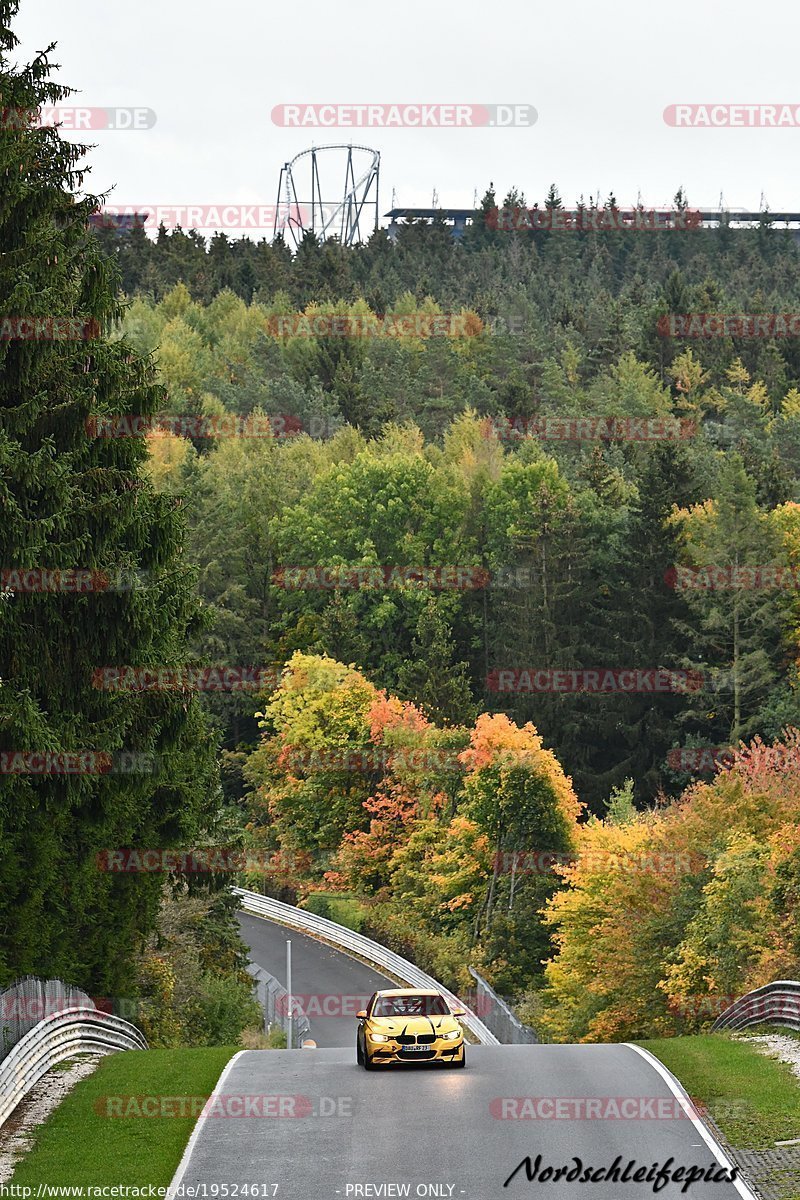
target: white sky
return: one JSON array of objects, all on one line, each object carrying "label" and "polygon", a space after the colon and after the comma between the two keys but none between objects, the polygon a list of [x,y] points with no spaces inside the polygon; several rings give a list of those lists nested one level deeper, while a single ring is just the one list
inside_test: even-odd
[{"label": "white sky", "polygon": [[[748,0],[616,4],[582,0],[559,5],[526,0],[463,0],[458,5],[416,0],[390,6],[355,0],[310,0],[291,6],[253,0],[23,0],[15,28],[26,54],[56,40],[60,79],[79,89],[78,101],[91,106],[128,105],[155,109],[158,123],[151,130],[95,132],[91,186],[96,192],[117,184],[111,202],[121,204],[274,204],[281,164],[313,143],[355,141],[382,152],[381,211],[389,209],[394,187],[397,205],[429,205],[435,187],[442,206],[469,207],[493,179],[500,198],[515,183],[532,203],[555,181],[568,206],[583,194],[614,192],[620,205],[668,206],[681,183],[692,206],[717,207],[721,190],[729,207],[757,208],[763,191],[772,210],[800,209],[800,129],[675,129],[664,124],[663,109],[676,102],[800,104],[797,52],[800,9],[795,0],[777,0],[762,12]],[[532,129],[280,129],[270,122],[273,105],[292,102],[409,103],[531,103],[540,114]]]}]

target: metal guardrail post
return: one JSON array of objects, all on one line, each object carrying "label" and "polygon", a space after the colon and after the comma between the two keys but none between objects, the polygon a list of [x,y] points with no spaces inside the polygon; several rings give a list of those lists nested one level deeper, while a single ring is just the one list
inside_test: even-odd
[{"label": "metal guardrail post", "polygon": [[276,978],[259,965],[251,963],[246,968],[254,980],[258,999],[264,1011],[265,1032],[268,1032],[268,1027],[277,1022],[287,1035],[287,1048],[300,1048],[302,1041],[310,1035],[310,1023],[297,1000],[291,1001],[287,991]]},{"label": "metal guardrail post", "polygon": [[735,1030],[766,1023],[779,1025],[795,1030],[800,1030],[800,981],[778,980],[746,993],[737,999],[717,1018],[712,1027],[712,1032],[723,1029]]},{"label": "metal guardrail post", "polygon": [[0,1065],[0,1127],[37,1082],[56,1064],[81,1053],[107,1054],[123,1050],[148,1048],[147,1041],[137,1028],[123,1019],[90,1007],[74,1007],[45,1017],[18,1041]]}]

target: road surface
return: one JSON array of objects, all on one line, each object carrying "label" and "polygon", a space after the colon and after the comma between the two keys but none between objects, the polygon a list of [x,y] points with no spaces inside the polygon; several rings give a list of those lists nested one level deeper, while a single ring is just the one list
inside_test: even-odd
[{"label": "road surface", "polygon": [[[389,1068],[369,1073],[356,1066],[350,1049],[242,1052],[217,1086],[216,1113],[200,1120],[176,1179],[184,1185],[183,1195],[234,1196],[221,1185],[259,1185],[254,1195],[290,1200],[361,1200],[367,1197],[425,1196],[448,1200],[494,1200],[501,1197],[558,1200],[638,1200],[657,1195],[663,1200],[678,1200],[684,1181],[671,1182],[656,1192],[650,1182],[599,1182],[529,1181],[523,1166],[505,1188],[503,1184],[528,1155],[543,1175],[547,1168],[573,1168],[577,1156],[583,1170],[609,1168],[620,1155],[622,1171],[631,1159],[637,1168],[659,1166],[724,1170],[691,1119],[682,1115],[668,1083],[650,1062],[625,1045],[468,1046],[466,1070],[427,1066]],[[731,1182],[700,1182],[685,1193],[692,1200],[739,1200],[748,1193]],[[608,1098],[627,1099],[642,1116],[613,1119],[608,1116]],[[575,1098],[601,1099],[604,1116],[586,1115]],[[555,1106],[546,1109],[541,1098],[569,1098],[566,1116],[554,1120]],[[518,1119],[534,1102],[523,1105],[523,1097],[536,1097],[536,1119]],[[652,1115],[660,1099],[668,1114]],[[251,1115],[239,1114],[250,1097]]]},{"label": "road surface", "polygon": [[259,917],[239,912],[238,917],[243,938],[249,947],[251,960],[266,970],[286,987],[286,940],[291,937],[293,993],[300,998],[311,1024],[310,1036],[321,1047],[349,1047],[355,1055],[356,1013],[376,989],[398,986],[391,980],[347,955],[303,934]]}]

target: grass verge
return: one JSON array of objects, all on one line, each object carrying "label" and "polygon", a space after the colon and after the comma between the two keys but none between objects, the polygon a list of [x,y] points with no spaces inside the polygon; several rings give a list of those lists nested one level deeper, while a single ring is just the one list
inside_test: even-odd
[{"label": "grass verge", "polygon": [[[197,1116],[153,1117],[108,1117],[108,1097],[134,1097],[140,1105],[143,1097],[209,1097],[227,1061],[237,1052],[238,1046],[213,1048],[128,1051],[103,1058],[94,1074],[81,1081],[35,1133],[31,1150],[17,1166],[11,1182],[16,1185],[150,1185],[166,1187],[174,1176]],[[184,1109],[190,1114],[192,1106],[185,1102]]]},{"label": "grass verge", "polygon": [[705,1106],[732,1146],[746,1149],[773,1148],[775,1141],[800,1138],[800,1082],[787,1064],[766,1056],[753,1046],[723,1033],[642,1041],[638,1043],[658,1057],[679,1079],[694,1101]]},{"label": "grass verge", "polygon": [[308,911],[324,917],[357,932],[361,931],[367,911],[365,906],[355,897],[347,893],[314,891],[310,893],[303,907]]}]

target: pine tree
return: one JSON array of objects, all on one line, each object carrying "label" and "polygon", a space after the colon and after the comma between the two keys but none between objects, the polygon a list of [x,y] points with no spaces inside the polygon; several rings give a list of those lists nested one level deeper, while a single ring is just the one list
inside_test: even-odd
[{"label": "pine tree", "polygon": [[456,649],[445,604],[432,596],[420,613],[409,657],[402,665],[399,672],[399,690],[421,707],[431,719],[440,724],[452,724],[473,719],[475,715],[466,663],[456,661]]},{"label": "pine tree", "polygon": [[554,182],[552,183],[548,191],[545,201],[545,207],[550,210],[562,208],[562,201],[559,192]]},{"label": "pine tree", "polygon": [[[689,709],[705,729],[711,722],[722,738],[734,744],[754,732],[755,714],[776,681],[780,662],[787,649],[783,642],[783,616],[777,591],[760,585],[755,574],[753,585],[748,585],[748,570],[780,565],[782,554],[776,537],[757,506],[755,481],[746,473],[741,457],[735,453],[725,461],[720,472],[713,508],[691,511],[685,519],[685,557],[698,572],[697,579],[707,581],[688,589],[685,595],[694,620],[685,628],[692,655],[686,662],[700,673],[704,684]],[[721,575],[721,587],[707,582]]]},{"label": "pine tree", "polygon": [[[0,329],[5,318],[36,317],[75,320],[89,336],[81,340],[0,339],[0,471],[2,476],[0,562],[3,568],[85,568],[115,577],[123,570],[142,583],[129,589],[43,594],[7,591],[0,606],[0,747],[1,751],[139,753],[152,756],[156,771],[106,774],[8,773],[8,757],[0,782],[0,984],[25,972],[58,977],[98,992],[121,995],[132,982],[132,952],[152,926],[162,882],[157,874],[117,876],[98,869],[97,854],[105,848],[180,845],[193,836],[213,790],[213,750],[197,700],[180,693],[115,693],[93,687],[94,671],[105,666],[184,664],[187,633],[198,620],[198,604],[182,553],[183,523],[174,499],[156,494],[140,470],[148,452],[142,437],[110,439],[92,436],[87,422],[98,413],[154,414],[164,403],[149,366],[122,340],[105,340],[120,317],[119,282],[87,224],[98,198],[80,195],[86,148],[61,139],[58,131],[21,120],[0,127]],[[0,94],[6,113],[28,113],[63,100],[70,91],[50,80],[52,46],[21,67],[11,60],[17,40],[10,28],[19,0],[0,0]]]}]

